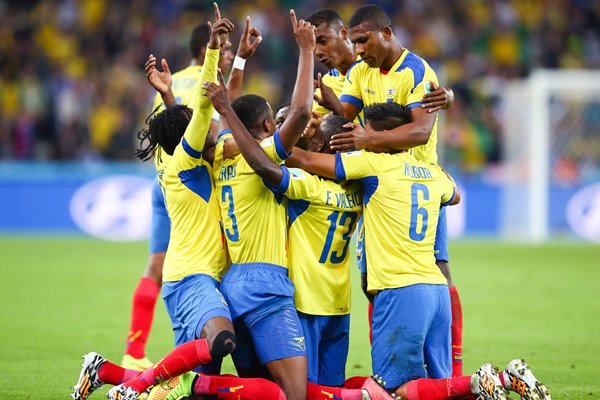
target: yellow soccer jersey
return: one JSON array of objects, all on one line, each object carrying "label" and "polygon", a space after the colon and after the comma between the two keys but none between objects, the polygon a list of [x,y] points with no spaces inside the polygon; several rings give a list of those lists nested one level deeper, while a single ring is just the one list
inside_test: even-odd
[{"label": "yellow soccer jersey", "polygon": [[[425,94],[425,82],[432,81],[438,85],[438,79],[433,69],[423,59],[405,49],[400,57],[389,71],[383,71],[377,68],[371,68],[361,60],[357,61],[347,73],[340,101],[349,103],[361,109],[376,103],[393,102],[412,108],[421,106],[421,100]],[[425,145],[418,146],[409,150],[417,159],[429,163],[437,163],[437,117],[429,139]]]},{"label": "yellow soccer jersey", "polygon": [[450,203],[454,195],[454,183],[437,165],[425,163],[417,160],[407,152],[392,154],[377,154],[363,151],[336,154],[336,175],[339,181],[357,179],[362,184],[364,195],[364,209],[365,245],[368,270],[368,288],[370,292],[422,283],[429,284],[448,284],[435,262],[434,245],[440,206]]},{"label": "yellow soccer jersey", "polygon": [[[231,159],[223,159],[224,140],[231,134],[225,131],[220,134],[216,144],[213,177],[214,177],[229,254],[232,264],[267,263],[287,268],[286,242],[287,238],[285,202],[282,195],[268,188],[240,154]],[[262,141],[261,146],[271,160],[279,164],[289,156],[281,144],[278,131],[275,135]]]},{"label": "yellow soccer jersey", "polygon": [[[330,87],[334,92],[338,98],[341,97],[346,75],[341,73],[338,69],[331,69],[328,73],[321,77],[324,84]],[[328,114],[331,111],[321,106],[315,101],[313,101],[313,111],[315,111],[322,115]],[[364,127],[364,115],[362,110],[357,116],[354,122],[359,124]],[[316,88],[315,93],[316,95],[320,96],[320,90]]]},{"label": "yellow soccer jersey", "polygon": [[304,313],[314,315],[341,315],[350,313],[350,264],[348,248],[358,220],[362,213],[362,194],[361,187],[357,182],[342,184],[312,175],[300,169],[283,167],[284,176],[278,190],[288,198],[288,221],[289,249],[288,255],[289,275],[295,286],[295,301],[297,309]]},{"label": "yellow soccer jersey", "polygon": [[[177,281],[192,274],[201,273],[210,275],[219,281],[227,266],[218,205],[213,183],[211,179],[211,166],[202,157],[202,148],[209,129],[213,108],[208,98],[200,95],[200,84],[189,103],[194,113],[181,142],[176,148],[171,159],[159,176],[159,181],[163,189],[166,207],[171,221],[171,234],[163,269],[163,281]],[[216,70],[220,51],[207,49],[205,69],[199,81],[216,81]]]},{"label": "yellow soccer jersey", "polygon": [[[172,90],[178,104],[188,105],[191,99],[194,88],[199,81],[202,68],[202,65],[191,65],[186,68],[173,74],[172,77]],[[154,158],[155,162],[155,166],[158,171],[162,170],[169,160],[170,156],[163,151],[159,155],[158,151]],[[160,105],[162,105],[162,100],[160,93],[156,93],[153,105],[153,110]],[[164,104],[162,108],[164,110]]]}]

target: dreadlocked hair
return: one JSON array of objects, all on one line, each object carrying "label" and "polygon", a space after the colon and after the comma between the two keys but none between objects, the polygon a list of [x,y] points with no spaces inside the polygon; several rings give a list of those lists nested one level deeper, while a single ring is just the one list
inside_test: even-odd
[{"label": "dreadlocked hair", "polygon": [[136,135],[140,141],[140,148],[136,150],[135,154],[140,160],[145,161],[149,160],[158,148],[158,152],[159,162],[161,149],[165,151],[167,154],[172,155],[176,147],[180,142],[183,135],[191,119],[193,110],[184,105],[174,105],[157,114],[160,106],[156,107],[148,117],[145,122],[147,127],[140,130]]}]

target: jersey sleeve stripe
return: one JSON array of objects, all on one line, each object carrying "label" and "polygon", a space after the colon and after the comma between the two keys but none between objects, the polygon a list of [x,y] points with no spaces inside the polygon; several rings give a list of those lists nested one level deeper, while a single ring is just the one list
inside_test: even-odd
[{"label": "jersey sleeve stripe", "polygon": [[290,182],[290,174],[288,168],[284,166],[281,166],[282,172],[282,176],[281,181],[278,186],[277,189],[280,193],[284,193],[288,190]]},{"label": "jersey sleeve stripe", "polygon": [[279,131],[277,131],[274,136],[275,149],[278,156],[281,160],[285,160],[291,156],[291,153],[288,153],[283,146],[280,138]]},{"label": "jersey sleeve stripe", "polygon": [[336,163],[335,167],[336,179],[339,181],[346,181],[346,174],[342,159],[341,158],[341,153],[336,153],[335,157]]},{"label": "jersey sleeve stripe", "polygon": [[343,94],[340,98],[340,102],[344,102],[349,103],[355,106],[360,109],[364,107],[362,100],[355,97],[347,94]]},{"label": "jersey sleeve stripe", "polygon": [[408,104],[406,107],[409,109],[412,109],[420,106],[424,103],[419,102],[415,102],[415,103]]},{"label": "jersey sleeve stripe", "polygon": [[455,196],[456,190],[456,188],[453,188],[452,196],[451,197],[448,201],[444,202],[441,203],[441,206],[446,206],[450,204],[453,200]]},{"label": "jersey sleeve stripe", "polygon": [[228,134],[230,134],[233,132],[228,128],[226,128],[219,133],[217,138],[217,142],[224,136]]},{"label": "jersey sleeve stripe", "polygon": [[182,141],[182,146],[186,153],[191,157],[197,159],[201,158],[202,154],[202,152],[194,149],[190,146],[184,137]]}]

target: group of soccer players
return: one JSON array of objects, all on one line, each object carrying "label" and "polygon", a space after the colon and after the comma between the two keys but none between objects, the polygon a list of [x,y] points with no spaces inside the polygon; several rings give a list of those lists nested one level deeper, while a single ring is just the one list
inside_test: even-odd
[{"label": "group of soccer players", "polygon": [[[137,156],[145,160],[154,156],[159,171],[153,197],[153,225],[150,267],[136,290],[130,335],[123,368],[94,353],[87,353],[72,398],[85,399],[103,384],[116,385],[108,392],[108,399],[129,400],[147,395],[151,399],[176,399],[196,395],[224,399],[444,399],[457,398],[508,399],[508,389],[527,399],[550,399],[549,393],[522,360],[514,360],[500,373],[490,364],[483,365],[474,375],[461,376],[461,315],[457,292],[452,293],[445,237],[445,207],[458,203],[459,195],[452,178],[436,164],[436,111],[451,104],[451,93],[437,86],[437,76],[425,61],[401,46],[383,9],[371,4],[358,8],[346,27],[335,10],[318,10],[302,21],[290,10],[291,24],[299,52],[298,70],[291,102],[276,117],[265,99],[255,94],[241,95],[244,65],[263,39],[248,19],[227,84],[217,66],[224,68],[233,24],[221,15],[215,3],[215,20],[209,24],[206,49],[198,46],[192,35],[194,55],[204,58],[202,66],[192,66],[198,76],[171,75],[165,60],[161,60],[162,72],[156,68],[157,60],[151,54],[146,65],[147,79],[158,92],[165,108],[150,119],[148,128],[138,135],[141,141]],[[372,310],[372,361],[375,377],[345,378],[350,312],[349,244],[360,220],[361,265]],[[162,294],[174,331],[176,348],[153,366],[145,357],[144,348],[162,276]],[[219,375],[222,358],[231,353],[239,376]],[[332,70],[313,84],[314,55]]]}]

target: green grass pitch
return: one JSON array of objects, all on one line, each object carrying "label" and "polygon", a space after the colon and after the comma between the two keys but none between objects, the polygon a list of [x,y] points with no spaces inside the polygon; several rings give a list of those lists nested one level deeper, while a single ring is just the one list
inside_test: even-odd
[{"label": "green grass pitch", "polygon": [[[597,361],[600,351],[600,299],[600,246],[588,244],[558,243],[537,246],[504,244],[495,242],[461,241],[451,243],[453,277],[461,295],[464,309],[464,373],[471,373],[483,363],[491,361],[502,369],[511,358],[524,357],[538,377],[551,388],[554,399],[585,399],[600,398],[600,365]],[[76,237],[64,238],[2,237],[0,241],[2,311],[0,315],[0,399],[67,399],[79,374],[82,353],[94,350],[120,363],[128,327],[132,292],[148,260],[146,243],[121,244]],[[370,374],[366,304],[358,287],[358,275],[353,267],[353,308],[350,351],[347,367],[348,376]],[[159,299],[153,328],[147,348],[149,357],[155,361],[172,348],[172,335],[163,304]],[[225,372],[233,372],[231,362],[226,359]],[[103,398],[105,388],[91,398]]]}]

